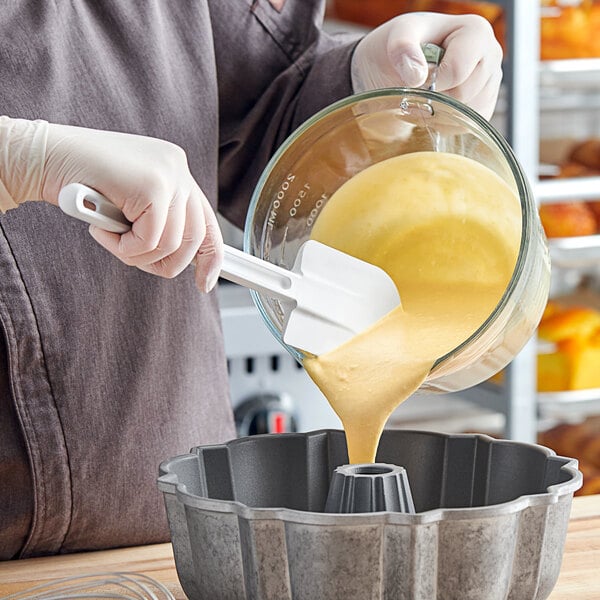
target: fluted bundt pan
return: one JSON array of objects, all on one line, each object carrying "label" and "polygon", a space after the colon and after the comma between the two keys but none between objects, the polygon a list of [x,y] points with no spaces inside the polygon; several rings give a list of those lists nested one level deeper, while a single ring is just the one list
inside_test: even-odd
[{"label": "fluted bundt pan", "polygon": [[575,460],[556,456],[551,450],[540,446],[493,439],[482,435],[450,435],[428,432],[389,430],[382,434],[377,461],[406,468],[416,514],[389,511],[357,514],[323,513],[334,469],[348,462],[345,438],[342,431],[317,431],[304,434],[263,435],[234,440],[226,444],[194,448],[190,453],[164,462],[160,469],[159,486],[164,494],[178,574],[186,595],[192,600],[246,599],[299,600],[435,600],[540,600],[548,597],[558,577],[573,493],[581,486],[582,478]]}]

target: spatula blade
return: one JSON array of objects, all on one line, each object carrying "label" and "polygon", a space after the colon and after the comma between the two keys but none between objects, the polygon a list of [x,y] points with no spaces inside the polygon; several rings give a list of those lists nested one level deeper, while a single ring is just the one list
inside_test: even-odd
[{"label": "spatula blade", "polygon": [[318,356],[334,349],[368,328],[400,304],[399,294],[393,281],[385,271],[376,266],[351,256],[314,240],[309,240],[300,248],[292,271],[301,275],[301,282],[296,291],[298,298],[297,306],[291,311],[284,326],[283,340],[286,344]]}]

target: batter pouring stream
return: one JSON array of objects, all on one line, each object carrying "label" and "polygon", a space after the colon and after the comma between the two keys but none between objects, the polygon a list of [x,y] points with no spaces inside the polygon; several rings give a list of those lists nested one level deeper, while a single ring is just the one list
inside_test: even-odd
[{"label": "batter pouring stream", "polygon": [[346,434],[351,463],[373,463],[383,426],[394,409],[420,387],[436,360],[458,346],[480,327],[493,311],[504,293],[515,267],[521,238],[521,207],[516,193],[494,172],[475,161],[458,155],[439,152],[418,152],[392,158],[371,166],[345,183],[330,199],[316,221],[312,234],[313,238],[383,268],[396,283],[403,304],[367,330],[326,355],[305,359],[304,366],[326,397],[342,421]]}]

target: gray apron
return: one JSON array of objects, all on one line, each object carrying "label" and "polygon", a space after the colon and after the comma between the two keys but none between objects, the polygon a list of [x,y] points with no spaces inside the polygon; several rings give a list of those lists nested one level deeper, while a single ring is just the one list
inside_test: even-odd
[{"label": "gray apron", "polygon": [[[155,482],[158,463],[195,445],[220,442],[235,436],[228,399],[226,366],[215,294],[205,295],[196,290],[191,268],[173,280],[164,280],[124,265],[91,240],[86,225],[64,216],[56,206],[30,202],[0,217],[0,559],[159,542],[168,540],[165,512]],[[349,58],[353,45],[319,37],[316,26],[323,12],[320,1],[287,0],[280,11],[266,0],[167,1],[163,0],[11,0],[3,3],[0,15],[0,114],[153,136],[174,142],[186,150],[191,171],[214,207],[219,196],[223,214],[242,225],[250,193],[270,154],[294,127],[325,104],[350,93]]]}]

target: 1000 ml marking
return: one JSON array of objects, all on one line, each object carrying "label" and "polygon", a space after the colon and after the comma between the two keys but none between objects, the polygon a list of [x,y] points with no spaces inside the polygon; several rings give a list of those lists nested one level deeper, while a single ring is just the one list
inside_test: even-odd
[{"label": "1000 ml marking", "polygon": [[307,226],[311,228],[314,222],[326,200],[328,199],[328,195],[324,192],[315,203],[315,205],[311,211],[307,219]]}]

